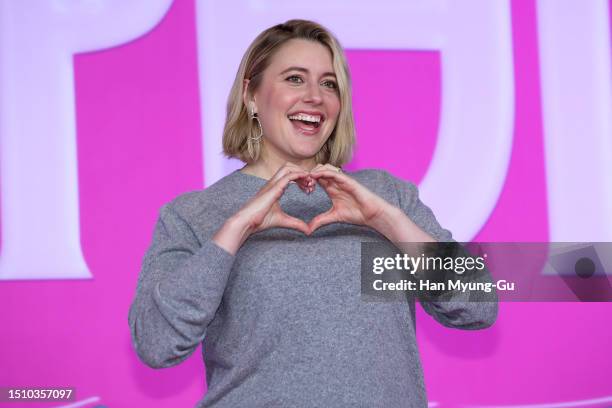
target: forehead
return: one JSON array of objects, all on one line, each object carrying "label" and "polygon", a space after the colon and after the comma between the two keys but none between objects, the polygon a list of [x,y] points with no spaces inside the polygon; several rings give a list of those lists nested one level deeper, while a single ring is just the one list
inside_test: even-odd
[{"label": "forehead", "polygon": [[288,41],[280,47],[272,57],[268,69],[274,73],[280,72],[292,66],[305,68],[314,73],[333,72],[332,54],[328,48],[319,42],[301,39],[293,39]]}]

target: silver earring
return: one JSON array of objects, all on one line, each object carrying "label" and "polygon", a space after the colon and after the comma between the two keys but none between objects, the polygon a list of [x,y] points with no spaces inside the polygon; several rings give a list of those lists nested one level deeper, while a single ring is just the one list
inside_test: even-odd
[{"label": "silver earring", "polygon": [[250,114],[251,119],[252,119],[256,120],[258,128],[259,128],[259,134],[257,137],[249,136],[249,139],[254,142],[259,142],[259,141],[263,135],[263,130],[260,119],[258,117],[257,113],[255,113],[253,108],[251,105]]}]

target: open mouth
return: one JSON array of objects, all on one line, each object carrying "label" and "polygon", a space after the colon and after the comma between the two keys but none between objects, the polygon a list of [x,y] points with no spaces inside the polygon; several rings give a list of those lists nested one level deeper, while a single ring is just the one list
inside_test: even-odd
[{"label": "open mouth", "polygon": [[315,133],[319,128],[324,120],[323,115],[313,115],[302,113],[290,115],[289,114],[288,118],[297,129],[307,133]]}]

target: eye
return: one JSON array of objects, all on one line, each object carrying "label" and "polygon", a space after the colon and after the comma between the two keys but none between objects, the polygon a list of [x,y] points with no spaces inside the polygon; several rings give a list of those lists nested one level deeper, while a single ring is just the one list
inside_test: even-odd
[{"label": "eye", "polygon": [[301,77],[297,75],[292,75],[288,77],[287,76],[286,80],[293,83],[298,84],[304,83]]},{"label": "eye", "polygon": [[336,82],[332,80],[327,80],[322,83],[323,85],[324,86],[331,89],[337,89],[338,87]]}]

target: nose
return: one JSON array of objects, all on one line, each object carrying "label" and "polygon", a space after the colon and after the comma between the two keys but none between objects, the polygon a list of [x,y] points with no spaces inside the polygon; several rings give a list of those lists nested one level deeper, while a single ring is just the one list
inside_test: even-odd
[{"label": "nose", "polygon": [[310,82],[305,91],[304,102],[315,104],[319,104],[322,102],[322,98],[321,89],[319,88],[319,84],[315,82]]}]

